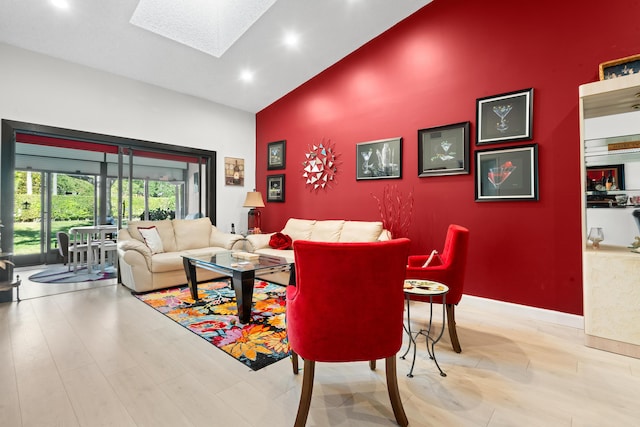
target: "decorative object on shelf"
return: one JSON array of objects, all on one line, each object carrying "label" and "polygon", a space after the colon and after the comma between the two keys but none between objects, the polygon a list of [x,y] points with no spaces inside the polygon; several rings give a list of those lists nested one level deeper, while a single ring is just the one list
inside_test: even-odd
[{"label": "decorative object on shelf", "polygon": [[607,61],[599,64],[599,80],[605,80],[638,73],[640,72],[640,54],[638,54],[614,60]]},{"label": "decorative object on shelf", "polygon": [[587,238],[588,240],[592,242],[592,245],[594,249],[598,249],[599,247],[600,242],[604,240],[604,236],[603,229],[600,227],[592,227],[589,231]]},{"label": "decorative object on shelf", "polygon": [[476,99],[477,113],[477,126],[476,141],[477,145],[526,140],[532,139],[533,99],[533,88],[522,90]]},{"label": "decorative object on shelf", "polygon": [[617,164],[615,165],[610,165],[587,167],[586,170],[586,188],[590,191],[602,191],[625,190],[624,164]]},{"label": "decorative object on shelf", "polygon": [[[254,191],[248,192],[244,203],[242,207],[247,207],[251,208],[248,213],[248,229],[251,234],[255,234],[257,232],[261,229],[261,212],[256,208],[260,208],[265,207],[263,199],[262,194],[254,189]],[[233,223],[232,228],[233,230]]]},{"label": "decorative object on shelf", "polygon": [[268,160],[267,165],[267,169],[272,170],[285,169],[286,165],[286,142],[287,141],[284,140],[268,143],[267,148]]},{"label": "decorative object on shelf", "polygon": [[366,142],[356,144],[356,180],[362,180],[373,179],[398,178],[402,178],[402,137]]},{"label": "decorative object on shelf", "polygon": [[224,157],[225,169],[225,185],[242,186],[244,185],[244,159],[238,158]]},{"label": "decorative object on shelf", "polygon": [[313,144],[305,155],[305,161],[302,163],[303,167],[302,175],[305,180],[305,184],[312,190],[317,190],[329,188],[335,181],[335,177],[338,171],[339,157],[331,140],[323,140],[318,144]]},{"label": "decorative object on shelf", "polygon": [[476,172],[475,181],[475,201],[538,200],[538,174],[537,143],[519,147],[476,151],[476,157],[475,168]]},{"label": "decorative object on shelf", "polygon": [[285,174],[279,174],[277,175],[271,175],[267,176],[267,202],[285,202]]},{"label": "decorative object on shelf", "polygon": [[384,187],[382,196],[380,198],[373,194],[372,195],[377,202],[380,215],[383,224],[383,228],[390,232],[393,239],[397,238],[408,237],[410,227],[412,219],[414,200],[413,190],[408,193],[406,198],[397,185],[388,185]]},{"label": "decorative object on shelf", "polygon": [[[635,239],[634,243],[631,244],[632,251],[630,252],[640,253],[640,236],[636,236]],[[640,209],[634,209],[632,213],[632,215],[634,218],[639,231],[640,231]]]},{"label": "decorative object on shelf", "polygon": [[469,174],[469,137],[470,121],[460,123],[418,130],[418,176],[422,177],[459,174]]}]

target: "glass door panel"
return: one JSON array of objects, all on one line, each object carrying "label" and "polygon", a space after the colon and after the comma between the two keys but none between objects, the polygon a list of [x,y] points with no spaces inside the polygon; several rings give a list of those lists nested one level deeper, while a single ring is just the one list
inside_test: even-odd
[{"label": "glass door panel", "polygon": [[110,145],[75,139],[64,139],[33,133],[16,132],[13,142],[8,140],[7,144],[14,144],[14,150],[3,150],[0,154],[9,153],[13,156],[10,164],[11,175],[2,173],[4,180],[3,191],[9,194],[13,190],[13,201],[1,214],[10,220],[3,221],[10,238],[3,239],[3,249],[6,245],[15,255],[14,259],[18,265],[30,265],[60,262],[56,233],[77,226],[108,223],[123,227],[131,220],[177,218],[196,218],[209,215],[215,220],[215,212],[209,213],[211,200],[208,194],[209,168],[216,165],[211,157],[187,154],[176,151],[155,150],[153,146],[143,149],[134,148],[125,144]]},{"label": "glass door panel", "polygon": [[96,177],[88,175],[77,175],[61,173],[51,173],[51,186],[52,192],[51,199],[49,249],[47,253],[51,254],[47,259],[47,263],[54,263],[59,261],[59,256],[57,237],[57,232],[68,232],[71,227],[92,225],[95,223],[97,202],[96,195]]},{"label": "glass door panel", "polygon": [[41,253],[43,252],[41,223],[42,213],[42,201],[43,173],[28,170],[26,171],[15,171],[14,234],[14,248],[13,252],[16,259],[20,258],[32,260],[30,262],[41,262]]}]

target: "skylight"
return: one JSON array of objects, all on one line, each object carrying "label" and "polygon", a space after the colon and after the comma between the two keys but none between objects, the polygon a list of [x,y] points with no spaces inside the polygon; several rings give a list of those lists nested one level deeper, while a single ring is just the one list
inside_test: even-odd
[{"label": "skylight", "polygon": [[140,0],[138,5],[130,21],[131,24],[204,52],[219,58],[273,5],[278,0],[190,0],[186,1],[166,0]]}]

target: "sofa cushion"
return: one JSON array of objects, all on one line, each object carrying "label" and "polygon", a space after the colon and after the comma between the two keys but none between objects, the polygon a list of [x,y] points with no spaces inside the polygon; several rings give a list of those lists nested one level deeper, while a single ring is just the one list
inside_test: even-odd
[{"label": "sofa cushion", "polygon": [[190,256],[197,257],[201,257],[212,256],[218,253],[228,252],[229,251],[221,247],[209,247],[205,248],[193,249],[180,252],[180,255]]},{"label": "sofa cushion", "polygon": [[164,250],[167,252],[172,252],[176,250],[176,244],[172,222],[171,220],[160,220],[158,221],[134,221],[128,224],[127,229],[132,237],[139,241],[144,243],[144,239],[138,230],[138,227],[148,228],[155,225],[162,241]]},{"label": "sofa cushion", "polygon": [[[159,273],[180,270],[184,272],[184,268],[183,259],[179,253],[173,252],[167,252],[163,253],[155,254],[152,256],[151,273]],[[186,280],[186,272],[185,274],[185,282]]]},{"label": "sofa cushion", "polygon": [[372,242],[377,241],[383,229],[382,222],[352,221],[345,221],[340,236],[339,242]]},{"label": "sofa cushion", "polygon": [[290,236],[293,241],[298,240],[309,240],[311,236],[312,228],[317,221],[315,220],[306,220],[300,219],[290,218],[287,222],[284,229],[281,232]]},{"label": "sofa cushion", "polygon": [[194,219],[196,220],[176,219],[172,220],[174,230],[176,245],[176,250],[180,251],[184,250],[207,247],[209,246],[209,242],[212,231],[212,225],[209,218]]},{"label": "sofa cushion", "polygon": [[146,245],[147,245],[153,254],[160,253],[164,253],[164,247],[156,226],[152,226],[147,228],[143,227],[139,227],[137,228],[144,240]]},{"label": "sofa cushion", "polygon": [[295,263],[294,250],[292,249],[286,250],[282,250],[270,248],[264,248],[258,250],[255,252],[261,255],[265,255],[284,258],[290,263]]},{"label": "sofa cushion", "polygon": [[323,220],[321,221],[316,221],[312,229],[310,238],[308,240],[320,242],[337,242],[339,241],[342,229],[345,222],[344,220]]},{"label": "sofa cushion", "polygon": [[268,233],[264,234],[251,234],[246,236],[247,247],[244,249],[252,252],[258,250],[258,249],[269,248],[269,244],[271,236],[276,233]]}]

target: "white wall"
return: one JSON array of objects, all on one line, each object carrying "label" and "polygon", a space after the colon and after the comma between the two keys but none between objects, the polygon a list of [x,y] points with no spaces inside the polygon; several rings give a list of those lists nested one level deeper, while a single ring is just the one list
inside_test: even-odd
[{"label": "white wall", "polygon": [[[255,114],[242,111],[93,69],[0,43],[0,118],[5,119],[183,146],[217,151],[217,226],[228,232],[233,221],[237,230],[247,230],[247,209],[242,207],[246,193],[255,187]],[[245,158],[245,187],[224,185],[224,157]]]}]

